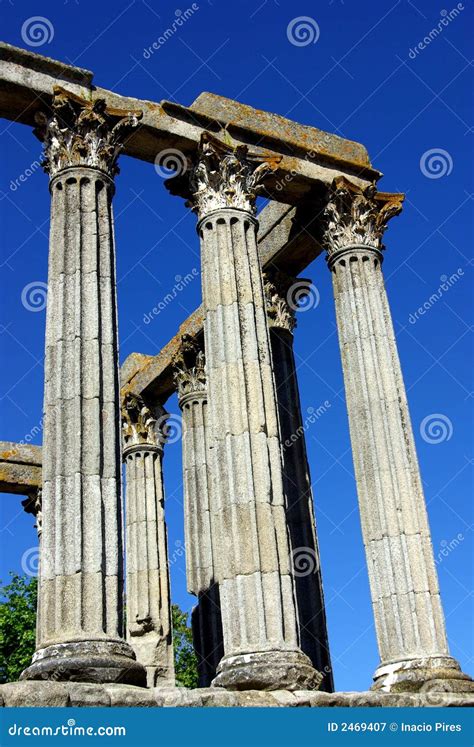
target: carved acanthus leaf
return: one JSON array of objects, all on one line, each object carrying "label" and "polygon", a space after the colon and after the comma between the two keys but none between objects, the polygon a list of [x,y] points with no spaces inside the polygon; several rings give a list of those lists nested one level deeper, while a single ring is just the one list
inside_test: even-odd
[{"label": "carved acanthus leaf", "polygon": [[269,326],[272,327],[286,329],[292,333],[297,324],[296,317],[296,308],[288,302],[288,292],[292,285],[296,282],[294,278],[278,273],[271,273],[265,272],[263,275],[267,317]]},{"label": "carved acanthus leaf", "polygon": [[152,410],[148,407],[140,396],[129,393],[125,397],[122,406],[122,431],[124,448],[137,445],[145,445],[158,446],[163,445],[166,439],[166,422],[168,415],[164,409],[159,404]]},{"label": "carved acanthus leaf", "polygon": [[45,171],[52,176],[62,169],[73,166],[88,166],[100,169],[112,177],[118,172],[117,160],[127,136],[137,125],[142,116],[142,111],[128,112],[119,110],[107,109],[105,99],[97,99],[93,102],[86,101],[56,86],[49,113],[38,112],[36,116],[37,126],[33,133],[44,143],[44,156],[42,164]]},{"label": "carved acanthus leaf", "polygon": [[188,394],[194,394],[200,392],[206,392],[207,388],[206,372],[205,367],[205,356],[195,339],[188,335],[183,335],[179,351],[173,362],[174,366],[174,379],[177,389],[179,399]]},{"label": "carved acanthus leaf", "polygon": [[404,195],[398,194],[378,193],[374,184],[370,185],[363,191],[343,177],[338,177],[333,182],[330,189],[329,199],[324,212],[324,241],[329,255],[353,245],[362,245],[380,250],[384,248],[382,241],[384,232],[390,219],[401,212]]},{"label": "carved acanthus leaf", "polygon": [[[278,165],[279,158],[266,158],[259,155],[249,153],[247,146],[240,144],[234,145],[222,142],[205,131],[202,135],[195,164],[186,174],[187,184],[186,190],[189,195],[188,205],[197,213],[200,218],[217,209],[224,208],[235,208],[254,214],[256,197],[262,192],[264,178]],[[172,178],[167,185],[173,191]]]}]

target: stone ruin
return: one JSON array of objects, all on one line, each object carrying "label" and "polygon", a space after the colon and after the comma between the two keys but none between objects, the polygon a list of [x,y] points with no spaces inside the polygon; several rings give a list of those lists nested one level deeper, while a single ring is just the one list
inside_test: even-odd
[{"label": "stone ruin", "polygon": [[[0,47],[1,116],[31,126],[44,145],[44,169],[49,175],[51,210],[42,448],[1,444],[0,490],[26,495],[24,509],[36,516],[40,549],[37,649],[20,682],[0,687],[2,703],[9,705],[459,705],[472,703],[473,682],[449,653],[428,521],[406,397],[382,271],[384,233],[389,220],[401,212],[403,195],[377,191],[379,177],[362,145],[205,92],[189,107],[127,98],[93,85],[91,73],[3,43]],[[310,477],[304,441],[301,412],[293,347],[296,301],[307,293],[309,281],[296,277],[323,251],[332,276],[358,496],[380,660],[371,689],[363,693],[334,693]],[[157,356],[131,354],[119,372],[112,200],[119,153],[150,162],[170,147],[182,153],[187,166],[165,185],[194,210],[201,249],[202,303]],[[174,686],[169,572],[162,461],[166,441],[166,399],[176,390],[182,414],[187,587],[198,598],[191,619],[201,687],[194,691]],[[122,457],[126,466],[127,623],[123,631]],[[271,200],[256,218],[256,198],[261,193]],[[313,573],[298,573],[300,563],[313,562]]]}]

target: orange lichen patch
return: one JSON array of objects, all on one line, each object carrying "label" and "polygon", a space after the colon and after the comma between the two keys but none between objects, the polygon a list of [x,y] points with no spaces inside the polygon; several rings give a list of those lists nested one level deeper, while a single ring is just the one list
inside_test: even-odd
[{"label": "orange lichen patch", "polygon": [[273,138],[284,142],[298,150],[314,151],[321,155],[348,161],[362,167],[370,167],[371,163],[366,148],[361,144],[324,131],[312,126],[300,124],[279,115],[260,110],[233,100],[207,92],[202,92],[189,108],[196,113],[200,113],[226,124],[227,128],[232,127],[244,128],[258,134],[262,139]]}]

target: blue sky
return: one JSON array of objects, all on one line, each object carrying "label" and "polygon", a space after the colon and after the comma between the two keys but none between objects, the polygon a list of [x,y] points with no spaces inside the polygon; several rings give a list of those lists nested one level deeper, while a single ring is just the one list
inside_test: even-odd
[{"label": "blue sky", "polygon": [[[469,164],[473,136],[469,29],[473,29],[471,3],[437,5],[429,0],[288,2],[272,0],[234,3],[201,0],[188,20],[152,55],[143,54],[192,3],[124,1],[101,3],[84,0],[38,4],[3,0],[1,7],[3,40],[94,71],[96,84],[120,93],[156,101],[166,99],[189,105],[203,91],[210,91],[364,143],[375,167],[384,173],[380,188],[408,193],[404,212],[389,225],[384,267],[425,488],[451,649],[466,671],[473,671],[472,630],[472,396],[472,261],[472,176]],[[322,257],[305,271],[318,289],[320,301],[315,309],[299,315],[295,341],[303,414],[327,400],[331,407],[306,432],[314,490],[336,687],[340,690],[366,689],[378,661],[353,474],[330,277]],[[0,439],[40,441],[45,311],[31,310],[31,289],[47,280],[49,201],[46,176],[35,166],[41,147],[27,127],[2,121],[0,143],[4,165],[0,177],[2,248],[0,346],[3,364],[0,370]],[[175,287],[176,277],[199,270],[199,250],[194,218],[179,199],[169,196],[153,166],[122,157],[115,199],[121,362],[133,351],[155,355],[200,302],[200,283],[197,277],[147,325],[143,318]],[[189,610],[194,602],[185,592],[180,442],[166,447],[165,470],[173,600]],[[24,553],[36,543],[31,517],[21,511],[19,497],[3,495],[0,502],[0,578],[5,581],[9,570],[20,570]],[[48,39],[40,46],[30,46],[23,23],[44,13],[49,23]],[[288,25],[299,16],[309,16],[314,42],[298,46],[288,39]],[[420,49],[418,45],[439,23],[442,31]],[[166,405],[172,414],[179,411],[174,397]]]}]

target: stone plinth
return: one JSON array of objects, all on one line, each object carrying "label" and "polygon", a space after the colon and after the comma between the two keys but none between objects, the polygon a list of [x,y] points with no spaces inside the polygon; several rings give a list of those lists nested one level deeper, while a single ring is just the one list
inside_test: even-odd
[{"label": "stone plinth", "polygon": [[89,707],[93,706],[112,707],[300,707],[474,707],[473,694],[442,692],[396,693],[372,692],[341,692],[329,693],[310,690],[275,690],[271,691],[253,690],[231,691],[213,687],[193,690],[182,688],[162,688],[158,687],[147,689],[125,685],[45,682],[21,682],[0,685],[0,707]]}]

